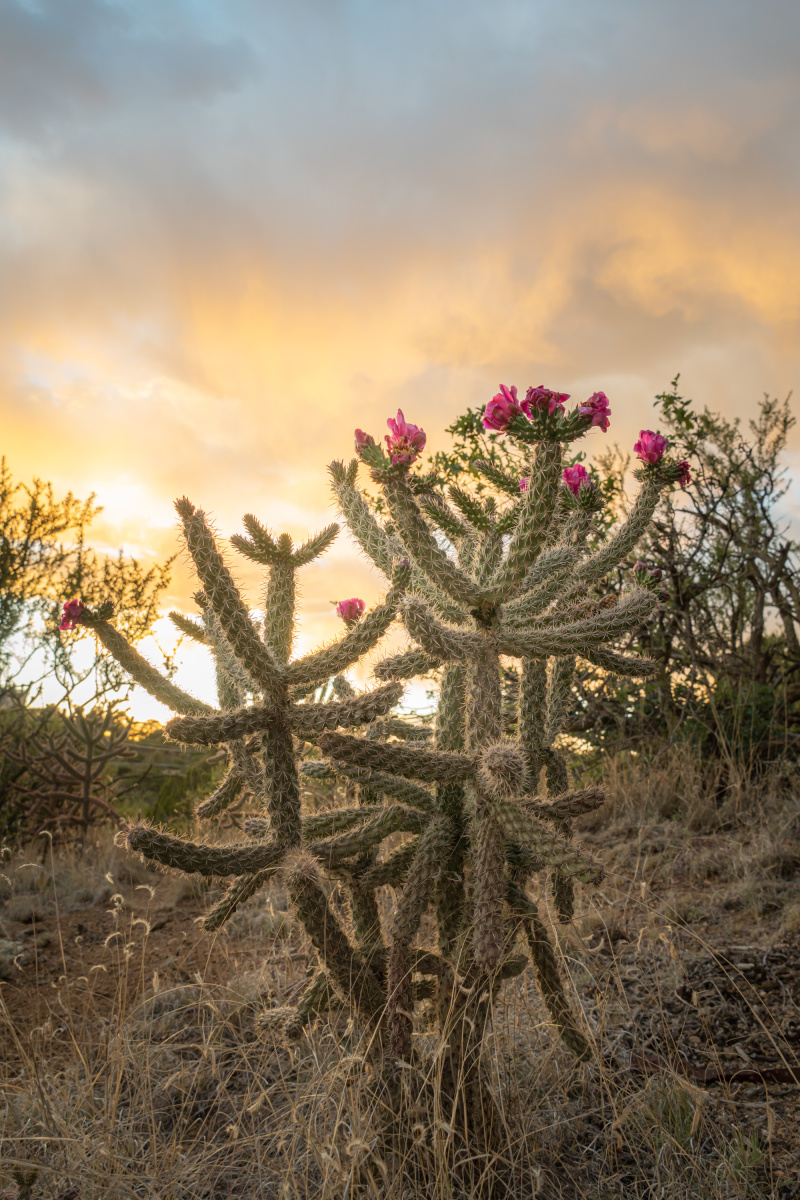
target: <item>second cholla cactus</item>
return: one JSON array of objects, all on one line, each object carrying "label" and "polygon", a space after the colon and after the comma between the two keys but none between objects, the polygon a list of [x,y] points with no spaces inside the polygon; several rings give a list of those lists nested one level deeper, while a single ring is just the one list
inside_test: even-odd
[{"label": "second cholla cactus", "polygon": [[[462,987],[450,992],[451,1055],[462,1079],[471,1073],[470,1054],[483,1018],[457,995],[490,997],[498,981],[525,968],[517,940],[525,932],[545,1000],[566,1041],[580,1054],[587,1050],[561,990],[551,944],[524,883],[536,872],[548,871],[560,919],[572,918],[575,882],[596,883],[603,873],[600,864],[570,836],[571,819],[603,803],[599,789],[570,790],[566,764],[555,743],[571,705],[576,658],[583,657],[608,671],[631,676],[651,675],[654,664],[616,652],[613,644],[648,621],[660,602],[651,577],[641,571],[613,607],[594,598],[593,586],[628,557],[647,528],[663,487],[688,481],[688,465],[666,459],[664,438],[645,430],[635,448],[642,460],[640,493],[626,521],[603,545],[588,550],[588,538],[601,496],[583,465],[563,467],[562,449],[595,425],[607,430],[611,406],[602,391],[567,412],[568,396],[539,386],[519,400],[516,388],[503,388],[487,407],[483,423],[530,446],[530,465],[523,479],[510,478],[489,463],[474,464],[509,502],[504,508],[452,486],[445,498],[433,479],[408,472],[417,455],[416,430],[399,412],[385,453],[370,435],[356,430],[356,451],[383,493],[390,520],[382,526],[356,483],[357,462],[330,466],[340,511],[365,552],[383,572],[398,553],[411,560],[411,584],[400,610],[414,648],[377,666],[380,679],[407,679],[435,668],[442,670],[435,747],[421,749],[330,732],[319,741],[335,772],[402,777],[428,789],[430,815],[413,848],[391,924],[387,974],[389,1039],[394,1053],[405,1059],[412,1048],[415,961],[413,943],[428,908],[436,915],[440,960],[439,990],[448,974]],[[515,739],[504,737],[501,658],[518,660],[521,678]],[[400,428],[404,437],[401,457],[393,452]]]}]

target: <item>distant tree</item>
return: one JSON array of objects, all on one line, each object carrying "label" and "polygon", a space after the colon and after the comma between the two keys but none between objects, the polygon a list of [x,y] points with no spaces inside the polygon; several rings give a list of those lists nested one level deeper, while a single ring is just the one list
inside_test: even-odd
[{"label": "distant tree", "polygon": [[82,501],[69,492],[61,499],[56,499],[52,485],[35,477],[31,485],[15,482],[4,457],[0,461],[0,698],[8,704],[27,696],[30,700],[45,677],[56,677],[66,698],[81,683],[90,679],[97,697],[127,687],[122,673],[108,663],[107,657],[94,655],[80,667],[76,666],[75,636],[65,638],[58,630],[60,611],[64,601],[78,595],[89,604],[109,599],[128,639],[134,643],[150,632],[158,614],[158,599],[170,581],[171,560],[145,569],[136,559],[120,551],[116,556],[102,556],[86,544],[87,529],[101,510],[93,495]]}]

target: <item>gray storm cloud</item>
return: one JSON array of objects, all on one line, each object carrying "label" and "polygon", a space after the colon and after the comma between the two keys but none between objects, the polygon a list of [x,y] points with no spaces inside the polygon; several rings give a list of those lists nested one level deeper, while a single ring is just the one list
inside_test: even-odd
[{"label": "gray storm cloud", "polygon": [[[635,425],[642,402],[680,368],[712,402],[731,393],[743,412],[762,388],[789,390],[797,375],[799,231],[797,226],[800,9],[796,3],[686,2],[350,2],[103,3],[99,0],[0,0],[0,403],[16,429],[56,411],[94,415],[98,459],[103,438],[124,442],[130,468],[166,485],[171,467],[140,430],[157,417],[180,449],[179,464],[216,462],[223,475],[275,452],[303,457],[293,442],[293,414],[305,407],[305,451],[315,457],[330,438],[329,410],[381,421],[388,403],[416,404],[440,424],[505,378],[571,386],[617,384],[620,416]],[[169,384],[201,394],[214,422],[220,405],[242,417],[266,404],[271,430],[209,440]]]}]

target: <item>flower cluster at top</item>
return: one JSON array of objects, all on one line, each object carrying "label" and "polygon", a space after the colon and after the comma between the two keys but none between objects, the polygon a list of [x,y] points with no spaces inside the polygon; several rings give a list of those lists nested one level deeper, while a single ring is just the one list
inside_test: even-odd
[{"label": "flower cluster at top", "polygon": [[[523,400],[519,400],[517,387],[501,385],[500,390],[487,405],[482,422],[485,429],[505,432],[517,417],[523,416],[533,420],[534,413],[545,413],[551,417],[556,413],[563,414],[565,404],[570,398],[569,394],[556,392],[543,386],[529,387]],[[578,407],[578,416],[589,420],[589,426],[599,426],[604,433],[609,428],[610,404],[605,392],[597,391]]]},{"label": "flower cluster at top", "polygon": [[582,486],[590,478],[588,473],[582,464],[578,463],[573,466],[564,468],[562,474],[562,478],[565,485],[572,491],[573,495],[577,496]]},{"label": "flower cluster at top", "polygon": [[85,607],[81,601],[77,600],[72,600],[64,603],[62,617],[59,626],[59,630],[73,630],[79,626]]},{"label": "flower cluster at top", "polygon": [[365,602],[359,598],[354,597],[339,601],[336,606],[337,615],[347,624],[351,624],[357,621],[361,616],[365,610]]},{"label": "flower cluster at top", "polygon": [[[644,464],[654,466],[661,464],[668,446],[667,440],[661,434],[648,430],[641,430],[639,438],[633,448],[636,455]],[[685,460],[674,464],[675,480],[684,489],[691,481],[690,464]]]},{"label": "flower cluster at top", "polygon": [[[387,423],[390,433],[385,436],[388,452],[393,466],[407,467],[415,462],[426,445],[426,432],[419,427],[405,420],[402,410],[398,409],[396,418],[388,418]],[[355,448],[361,456],[366,448],[376,445],[374,438],[360,429],[355,429]]]}]

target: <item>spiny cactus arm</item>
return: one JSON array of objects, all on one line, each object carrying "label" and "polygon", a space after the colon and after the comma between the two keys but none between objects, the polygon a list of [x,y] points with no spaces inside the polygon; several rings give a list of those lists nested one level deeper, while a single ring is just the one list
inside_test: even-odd
[{"label": "spiny cactus arm", "polygon": [[572,654],[551,660],[544,746],[550,747],[561,729],[567,715],[572,698],[572,688],[575,670],[575,658]]},{"label": "spiny cactus arm", "polygon": [[[354,480],[341,462],[332,462],[329,468],[339,509],[346,521],[351,532],[365,553],[384,575],[391,579],[393,561],[406,553],[405,549],[398,539],[386,533],[378,523],[359,489],[354,485]],[[350,463],[351,469],[358,466],[357,459]]]},{"label": "spiny cactus arm", "polygon": [[210,819],[218,816],[228,808],[236,799],[242,790],[244,783],[241,775],[235,766],[231,766],[219,785],[210,796],[196,807],[195,814],[199,819]]},{"label": "spiny cactus arm", "polygon": [[318,866],[308,855],[298,854],[287,870],[287,886],[293,907],[320,959],[342,997],[369,1018],[375,1018],[383,1008],[385,998],[379,983],[369,966],[352,946],[331,909],[321,884]]},{"label": "spiny cactus arm", "polygon": [[414,725],[399,718],[388,717],[375,723],[381,738],[396,737],[404,741],[420,742],[431,740],[434,731],[428,726]]},{"label": "spiny cactus arm", "polygon": [[174,718],[165,725],[165,733],[173,741],[191,745],[213,745],[242,738],[265,729],[275,720],[276,710],[272,705],[260,705],[240,709],[215,716],[193,716]]},{"label": "spiny cactus arm", "polygon": [[255,845],[244,843],[213,847],[182,840],[157,830],[143,823],[136,823],[127,827],[124,836],[129,849],[140,853],[146,858],[191,874],[200,874],[206,876],[248,875],[279,864],[285,852],[284,848],[276,843]]},{"label": "spiny cactus arm", "polygon": [[233,882],[222,897],[203,919],[203,927],[206,932],[213,932],[222,927],[239,908],[266,885],[280,869],[282,863],[278,860],[271,865],[252,874],[242,875]]},{"label": "spiny cactus arm", "polygon": [[473,893],[474,907],[473,934],[473,951],[476,965],[492,970],[498,966],[505,946],[505,901],[507,886],[505,867],[505,851],[506,841],[503,831],[494,818],[488,805],[477,803],[473,830],[473,846],[472,851],[474,867]]},{"label": "spiny cactus arm", "polygon": [[497,532],[501,535],[511,534],[516,527],[519,518],[521,501],[516,501],[518,502],[510,507],[498,517],[496,526]]},{"label": "spiny cactus arm", "polygon": [[454,663],[445,667],[442,673],[439,701],[437,709],[435,735],[437,749],[441,751],[463,751],[465,744],[465,715],[467,671],[465,665],[460,663]]},{"label": "spiny cactus arm", "polygon": [[658,664],[652,660],[620,654],[605,647],[598,646],[586,652],[583,656],[591,663],[613,674],[634,678],[648,678],[658,674]]},{"label": "spiny cactus arm", "polygon": [[340,531],[340,525],[333,523],[308,540],[295,550],[292,556],[295,567],[301,567],[307,565],[316,559],[329,547]]},{"label": "spiny cactus arm", "polygon": [[339,674],[334,677],[331,681],[333,689],[337,699],[342,700],[347,699],[356,695],[355,690],[345,675]]},{"label": "spiny cactus arm", "polygon": [[206,644],[206,636],[203,627],[196,621],[177,611],[172,611],[168,614],[169,618],[178,630],[201,644]]},{"label": "spiny cactus arm", "polygon": [[587,584],[602,578],[622,562],[632,552],[651,523],[661,492],[666,484],[657,478],[648,477],[643,484],[628,518],[607,544],[589,558],[584,560],[576,572],[576,583]]},{"label": "spiny cactus arm", "polygon": [[354,622],[342,638],[321,650],[290,663],[287,669],[287,677],[290,683],[295,684],[316,680],[322,681],[342,672],[372,649],[388,629],[396,614],[398,605],[408,585],[411,572],[407,560],[398,560],[394,565],[392,586],[383,601],[359,620]]},{"label": "spiny cactus arm", "polygon": [[491,805],[492,814],[508,840],[530,850],[544,861],[548,866],[559,868],[565,877],[574,877],[585,883],[598,883],[603,875],[603,869],[588,851],[549,828],[521,806],[511,801],[492,800]]},{"label": "spiny cactus arm", "polygon": [[261,739],[257,736],[250,742],[236,741],[229,744],[228,751],[232,762],[236,767],[243,779],[246,787],[258,798],[262,797],[265,781],[263,766],[258,756],[261,746]]},{"label": "spiny cactus arm", "polygon": [[418,833],[429,823],[429,819],[417,810],[401,805],[393,805],[380,810],[378,814],[361,825],[329,838],[310,844],[309,849],[314,856],[327,865],[338,865],[351,856],[363,853],[393,834],[400,832]]},{"label": "spiny cactus arm", "polygon": [[526,577],[521,594],[503,608],[503,619],[511,626],[524,625],[546,609],[563,593],[570,589],[578,556],[577,550],[570,546],[559,545],[541,555]]},{"label": "spiny cactus arm", "polygon": [[295,563],[290,559],[286,561],[277,561],[270,568],[264,608],[264,639],[279,663],[287,663],[291,653],[294,635],[295,591]]},{"label": "spiny cactus arm", "polygon": [[273,692],[281,683],[280,669],[267,646],[262,642],[236,585],[220,553],[202,512],[196,509],[185,497],[175,503],[182,521],[185,538],[207,598],[236,656],[254,682],[264,691]]},{"label": "spiny cactus arm", "polygon": [[400,473],[392,472],[384,475],[384,491],[392,518],[396,522],[401,536],[415,562],[427,579],[440,588],[458,604],[469,608],[480,604],[484,598],[480,587],[451,560],[435,539],[421,513],[407,481]]},{"label": "spiny cactus arm", "polygon": [[325,764],[305,763],[301,765],[301,773],[310,775],[315,778],[323,777],[315,770],[309,773],[308,768],[321,766],[327,768],[329,778],[339,776],[367,786],[372,790],[424,811],[430,810],[433,804],[433,797],[429,791],[401,777],[368,768],[347,765],[337,762],[335,771]]},{"label": "spiny cactus arm", "polygon": [[411,976],[413,970],[410,944],[418,929],[423,915],[435,888],[442,866],[448,859],[453,835],[451,822],[447,818],[438,817],[431,821],[418,842],[415,855],[408,872],[402,894],[398,899],[390,925],[390,947],[387,966],[387,1025],[391,1050],[402,1059],[408,1059],[411,1046],[413,995]]},{"label": "spiny cactus arm", "polygon": [[495,599],[504,601],[518,588],[547,538],[561,471],[561,444],[554,441],[545,441],[538,445],[530,467],[529,485],[519,504],[517,522],[511,537],[505,558],[498,568],[489,588]]},{"label": "spiny cactus arm", "polygon": [[502,700],[499,658],[495,648],[485,638],[481,637],[482,645],[479,652],[473,656],[469,664],[466,694],[465,726],[467,747],[474,752],[501,736],[502,720]]},{"label": "spiny cactus arm", "polygon": [[289,722],[295,734],[307,737],[317,736],[326,730],[368,724],[391,710],[399,702],[405,686],[399,682],[390,682],[372,691],[343,701],[326,704],[306,704],[294,706],[290,710]]},{"label": "spiny cactus arm", "polygon": [[302,829],[304,840],[308,841],[313,839],[331,837],[341,833],[355,826],[360,826],[367,820],[381,813],[384,809],[379,805],[355,807],[311,814],[302,819]]},{"label": "spiny cactus arm", "polygon": [[424,602],[416,597],[409,596],[401,604],[401,617],[411,637],[420,644],[425,653],[432,657],[445,661],[468,661],[483,650],[486,640],[482,634],[475,632],[451,629],[439,622]]},{"label": "spiny cactus arm", "polygon": [[259,816],[249,816],[243,822],[242,827],[247,836],[262,840],[267,839],[271,836],[272,830],[268,818]]},{"label": "spiny cactus arm", "polygon": [[540,657],[555,655],[581,654],[605,641],[613,640],[647,622],[659,601],[652,591],[642,588],[635,588],[624,594],[615,606],[599,610],[572,622],[534,627],[529,632],[500,629],[498,636],[499,647],[502,652],[518,657]]},{"label": "spiny cactus arm", "polygon": [[533,590],[523,594],[519,607],[506,606],[503,611],[503,619],[508,628],[522,631],[537,617],[557,602],[571,584],[573,566],[554,571],[549,579]]},{"label": "spiny cactus arm", "polygon": [[202,617],[205,630],[206,643],[213,652],[216,671],[216,683],[219,708],[225,711],[234,710],[243,706],[247,693],[254,691],[253,682],[236,657],[216,616],[210,606],[204,593],[199,591],[194,597],[202,607]]},{"label": "spiny cactus arm", "polygon": [[[376,964],[376,955],[385,955],[385,948],[380,911],[374,889],[363,888],[355,877],[350,877],[346,883],[346,893],[349,909],[350,921],[356,944],[359,950],[374,968]],[[367,856],[370,860],[374,859],[374,852]]]},{"label": "spiny cactus arm", "polygon": [[601,788],[592,788],[570,791],[550,799],[537,798],[532,801],[525,802],[523,807],[533,815],[542,819],[561,821],[573,818],[602,806],[605,800],[605,793]]},{"label": "spiny cactus arm", "polygon": [[419,837],[414,837],[395,850],[390,853],[384,861],[376,863],[359,876],[359,882],[363,888],[376,888],[384,886],[399,887],[404,881],[416,853]]},{"label": "spiny cactus arm", "polygon": [[529,899],[520,885],[512,880],[509,886],[508,896],[509,904],[522,918],[540,991],[553,1021],[563,1041],[575,1056],[580,1059],[589,1058],[591,1051],[579,1028],[566,998],[558,970],[555,954],[539,914],[537,906]]},{"label": "spiny cactus arm", "polygon": [[430,751],[397,743],[383,744],[343,734],[326,733],[318,740],[321,752],[338,762],[377,769],[426,782],[453,781],[471,776],[474,769],[473,757],[458,754]]},{"label": "spiny cactus arm", "polygon": [[421,496],[419,500],[420,507],[423,511],[448,539],[456,544],[469,535],[469,530],[450,508],[442,497],[436,493]]},{"label": "spiny cactus arm", "polygon": [[286,846],[298,844],[301,838],[301,806],[298,769],[295,757],[292,733],[284,710],[272,724],[267,727],[261,735],[266,791],[266,808],[277,840]]},{"label": "spiny cactus arm", "polygon": [[499,525],[495,525],[482,537],[476,558],[474,572],[478,583],[482,585],[487,584],[498,568],[503,556],[503,531]]},{"label": "spiny cactus arm", "polygon": [[169,681],[133,648],[119,631],[106,620],[95,620],[90,626],[102,644],[138,685],[142,686],[151,695],[174,711],[187,714],[210,713],[214,710],[202,701],[196,699]]},{"label": "spiny cactus arm", "polygon": [[[311,981],[297,1002],[284,1026],[284,1034],[290,1040],[297,1040],[301,1035],[304,1028],[323,1013],[342,1008],[342,1002],[337,995],[329,977],[326,972],[321,971]],[[257,1024],[267,1027],[274,1023],[270,1020],[271,1014],[269,1009],[257,1019]]]},{"label": "spiny cactus arm", "polygon": [[486,512],[480,501],[456,485],[448,487],[448,494],[452,502],[475,529],[484,534],[491,532],[494,526],[493,516]]},{"label": "spiny cactus arm", "polygon": [[230,539],[231,544],[241,553],[257,563],[268,566],[287,560],[292,550],[291,540],[280,545],[271,532],[252,514],[245,514],[243,522],[248,531],[250,539],[235,533]]},{"label": "spiny cactus arm", "polygon": [[[340,511],[346,520],[351,532],[367,556],[387,577],[391,578],[393,560],[406,554],[406,550],[399,538],[386,532],[377,522],[363,496],[341,463],[332,463],[329,469],[333,478],[334,490]],[[414,591],[424,595],[444,618],[457,624],[468,620],[467,613],[447,596],[432,585],[418,568],[412,563],[411,587]],[[358,465],[357,459],[352,461],[351,468]]]},{"label": "spiny cactus arm", "polygon": [[520,479],[508,475],[491,462],[484,460],[475,460],[471,466],[487,479],[500,491],[518,500],[520,496]]},{"label": "spiny cactus arm", "polygon": [[419,649],[413,649],[381,660],[375,667],[373,673],[378,680],[390,679],[408,679],[431,672],[441,666],[441,660]]},{"label": "spiny cactus arm", "polygon": [[485,809],[481,796],[500,799],[513,799],[528,792],[530,784],[530,777],[524,753],[517,739],[504,739],[487,745],[478,756],[476,777],[479,787],[476,802]]}]

